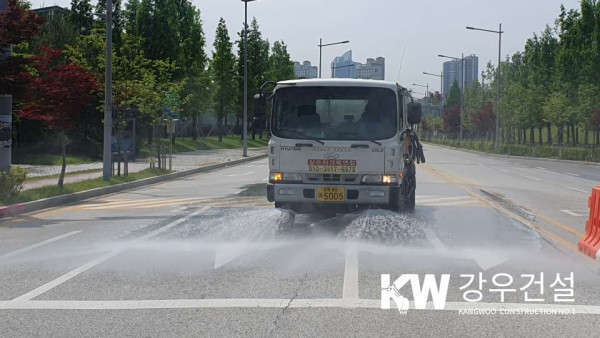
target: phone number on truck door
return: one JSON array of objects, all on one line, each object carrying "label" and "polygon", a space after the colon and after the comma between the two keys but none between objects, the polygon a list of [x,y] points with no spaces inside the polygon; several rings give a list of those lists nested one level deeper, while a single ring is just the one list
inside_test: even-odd
[{"label": "phone number on truck door", "polygon": [[328,160],[312,159],[308,159],[308,166],[309,172],[314,173],[356,173],[357,160]]}]

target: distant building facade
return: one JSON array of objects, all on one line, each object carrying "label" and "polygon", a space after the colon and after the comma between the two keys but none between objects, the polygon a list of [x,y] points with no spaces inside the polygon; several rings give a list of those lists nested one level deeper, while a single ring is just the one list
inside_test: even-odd
[{"label": "distant building facade", "polygon": [[47,17],[55,15],[67,16],[70,12],[69,9],[60,7],[61,6],[48,6],[50,7],[45,7],[34,9],[32,11],[41,16]]},{"label": "distant building facade", "polygon": [[[462,80],[463,72],[461,60],[454,60],[443,63],[443,94],[444,98],[447,98],[450,92],[451,87],[456,80],[462,92]],[[479,66],[479,58],[473,54],[472,55],[466,56],[464,61],[465,69],[464,68],[465,84],[466,88],[468,88],[476,81],[478,81],[479,71],[478,64]]]},{"label": "distant building facade", "polygon": [[379,57],[375,59],[369,57],[364,65],[360,63],[352,61],[352,50],[345,52],[342,56],[336,57],[331,64],[331,78],[351,78],[364,79],[385,80],[385,58]]},{"label": "distant building facade", "polygon": [[312,66],[311,62],[309,61],[305,61],[301,64],[298,62],[294,62],[294,66],[296,77],[299,79],[308,79],[317,78],[318,76],[318,67],[316,66]]}]

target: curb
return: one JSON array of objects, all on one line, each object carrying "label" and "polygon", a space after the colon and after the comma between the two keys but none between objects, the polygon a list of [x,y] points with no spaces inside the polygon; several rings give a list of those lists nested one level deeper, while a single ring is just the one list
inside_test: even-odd
[{"label": "curb", "polygon": [[206,172],[218,169],[266,158],[268,154],[264,154],[255,156],[227,162],[220,163],[194,169],[157,176],[120,184],[83,191],[75,193],[56,196],[29,202],[0,207],[0,218],[8,216],[13,216],[72,203],[96,197],[115,193],[144,186],[150,185],[183,177]]},{"label": "curb", "polygon": [[596,162],[583,161],[575,160],[566,160],[550,158],[539,157],[521,156],[502,154],[497,154],[480,151],[458,147],[454,147],[446,145],[438,144],[434,142],[427,142],[423,141],[422,143],[426,145],[438,146],[438,147],[456,150],[479,155],[485,155],[495,157],[511,159],[518,159],[533,160],[549,162],[566,163],[570,163],[586,165],[593,166],[600,166],[600,163]]}]

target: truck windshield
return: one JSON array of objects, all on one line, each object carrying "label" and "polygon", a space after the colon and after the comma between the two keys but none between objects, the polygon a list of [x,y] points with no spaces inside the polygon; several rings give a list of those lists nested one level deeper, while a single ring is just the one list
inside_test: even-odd
[{"label": "truck windshield", "polygon": [[275,98],[272,125],[272,131],[274,135],[282,138],[305,139],[334,140],[362,140],[366,141],[390,139],[397,133],[397,99],[394,91],[390,89],[367,87],[291,87],[277,90]]}]

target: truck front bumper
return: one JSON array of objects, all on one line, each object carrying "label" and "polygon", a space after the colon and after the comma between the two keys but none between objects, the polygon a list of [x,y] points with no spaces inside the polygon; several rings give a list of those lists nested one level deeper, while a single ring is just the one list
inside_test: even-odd
[{"label": "truck front bumper", "polygon": [[278,184],[268,183],[267,188],[267,199],[271,202],[294,203],[306,203],[311,204],[322,203],[326,204],[330,202],[324,202],[318,201],[316,196],[318,187],[338,187],[345,188],[346,192],[346,199],[342,202],[335,202],[335,204],[374,205],[383,205],[396,204],[400,195],[400,186],[366,185],[323,185],[301,184]]}]

